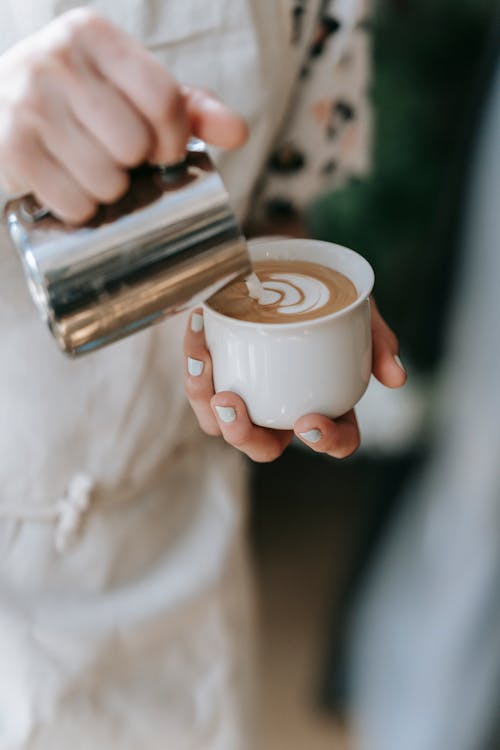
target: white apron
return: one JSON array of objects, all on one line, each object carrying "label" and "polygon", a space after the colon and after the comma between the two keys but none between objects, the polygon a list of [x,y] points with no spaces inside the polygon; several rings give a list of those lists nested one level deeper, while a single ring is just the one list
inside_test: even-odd
[{"label": "white apron", "polygon": [[[248,594],[243,538],[244,482],[239,455],[216,440],[202,437],[183,396],[182,339],[186,316],[172,320],[77,361],[65,360],[40,322],[28,294],[20,264],[3,236],[0,246],[0,591],[0,750],[89,750],[237,749],[253,745],[247,730],[251,703],[248,679],[252,659]],[[216,155],[239,216],[245,216],[251,192],[284,119],[297,76],[303,48],[290,45],[290,0],[97,0],[91,4],[128,31],[141,39],[181,81],[208,86],[245,117],[252,128],[249,144],[236,153]],[[61,0],[2,0],[0,7],[0,44],[3,49],[78,3]],[[318,2],[312,2],[304,21],[307,34]]]}]

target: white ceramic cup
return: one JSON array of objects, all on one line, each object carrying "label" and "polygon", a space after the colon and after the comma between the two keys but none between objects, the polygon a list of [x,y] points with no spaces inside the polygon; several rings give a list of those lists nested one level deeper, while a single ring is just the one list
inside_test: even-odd
[{"label": "white ceramic cup", "polygon": [[275,324],[241,321],[218,313],[205,304],[204,309],[206,341],[212,358],[215,392],[230,391],[237,393],[244,400],[253,424],[280,429],[291,429],[298,418],[309,413],[320,413],[331,418],[339,417],[353,407],[365,392],[371,373],[372,355],[369,296],[373,288],[374,274],[368,262],[354,251],[332,243],[306,239],[256,239],[249,244],[251,260],[304,260],[330,267],[346,275],[355,285],[358,295],[354,303],[335,313],[307,321]]}]

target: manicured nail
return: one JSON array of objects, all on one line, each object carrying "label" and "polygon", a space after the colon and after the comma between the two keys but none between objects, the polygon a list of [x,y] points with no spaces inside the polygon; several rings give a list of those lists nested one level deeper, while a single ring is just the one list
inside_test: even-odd
[{"label": "manicured nail", "polygon": [[194,333],[198,333],[204,330],[204,322],[203,315],[198,313],[193,313],[191,320],[191,329]]},{"label": "manicured nail", "polygon": [[313,429],[303,433],[299,433],[302,438],[307,442],[312,443],[316,443],[320,440],[322,436],[320,430],[316,429]]},{"label": "manicured nail", "polygon": [[396,363],[400,368],[406,375],[406,370],[402,363],[400,358],[398,354],[394,355],[394,360]]},{"label": "manicured nail", "polygon": [[201,375],[204,369],[204,362],[190,357],[188,357],[188,371],[191,376],[197,377]]},{"label": "manicured nail", "polygon": [[216,406],[215,408],[220,419],[223,423],[230,424],[236,420],[236,412],[234,408],[230,407]]}]

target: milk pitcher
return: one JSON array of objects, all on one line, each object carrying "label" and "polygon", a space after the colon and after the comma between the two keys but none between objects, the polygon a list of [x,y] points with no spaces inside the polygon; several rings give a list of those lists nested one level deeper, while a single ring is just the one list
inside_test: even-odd
[{"label": "milk pitcher", "polygon": [[130,189],[124,197],[111,206],[102,206],[90,222],[80,227],[70,227],[56,219],[30,196],[13,199],[6,206],[4,216],[10,237],[21,258],[32,298],[62,351],[73,356],[89,352],[151,325],[207,298],[238,276],[250,274],[251,267],[245,239],[231,208],[224,185],[201,141],[190,139],[185,161],[172,167],[156,167],[144,166],[132,171]]}]

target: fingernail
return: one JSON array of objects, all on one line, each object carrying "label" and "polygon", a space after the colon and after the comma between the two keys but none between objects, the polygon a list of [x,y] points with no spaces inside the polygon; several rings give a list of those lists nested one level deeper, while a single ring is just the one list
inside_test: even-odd
[{"label": "fingernail", "polygon": [[201,375],[204,369],[204,362],[190,357],[188,357],[188,371],[191,376],[197,377]]},{"label": "fingernail", "polygon": [[219,417],[222,422],[228,424],[234,422],[236,419],[236,412],[234,408],[232,407],[215,406],[216,410]]},{"label": "fingernail", "polygon": [[394,360],[401,370],[406,373],[406,370],[402,363],[400,358],[398,354],[394,355]]},{"label": "fingernail", "polygon": [[307,442],[312,443],[316,443],[320,440],[322,436],[320,430],[316,429],[313,429],[303,433],[299,433],[302,438]]},{"label": "fingernail", "polygon": [[191,320],[191,329],[194,333],[198,333],[204,330],[204,322],[203,315],[197,313],[193,313]]}]

